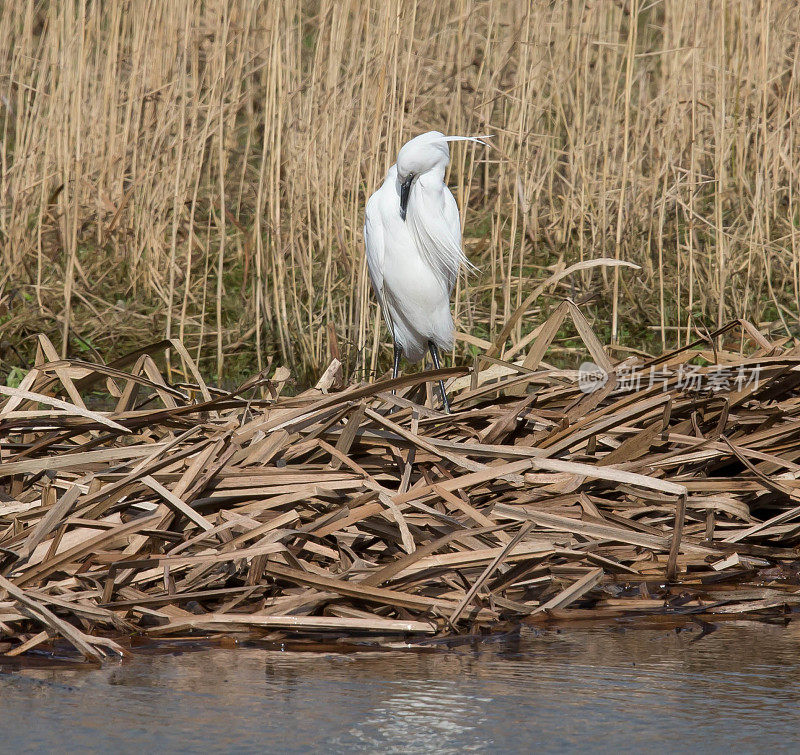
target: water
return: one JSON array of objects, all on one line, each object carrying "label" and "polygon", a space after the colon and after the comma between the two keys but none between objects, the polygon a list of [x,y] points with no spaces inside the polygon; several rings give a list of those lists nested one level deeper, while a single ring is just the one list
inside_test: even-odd
[{"label": "water", "polygon": [[165,752],[251,752],[354,751],[408,753],[618,751],[788,752],[800,749],[800,629],[741,623],[727,625],[702,638],[699,630],[574,630],[537,634],[525,628],[519,640],[416,652],[292,653],[250,648],[138,654],[133,660],[95,670],[31,669],[0,673],[0,696],[4,737],[2,751]]}]

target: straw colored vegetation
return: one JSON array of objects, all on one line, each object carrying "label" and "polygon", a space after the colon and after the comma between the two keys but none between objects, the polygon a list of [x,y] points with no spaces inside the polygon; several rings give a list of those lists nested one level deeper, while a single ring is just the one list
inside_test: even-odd
[{"label": "straw colored vegetation", "polygon": [[[153,361],[165,344],[154,344],[108,366],[59,359],[47,337],[38,337],[39,359],[17,388],[0,387],[0,651],[14,656],[64,640],[87,659],[122,651],[121,638],[136,634],[159,638],[245,633],[274,640],[362,634],[374,641],[482,631],[538,622],[662,615],[698,621],[707,629],[730,616],[781,622],[800,605],[798,546],[800,542],[798,351],[784,339],[768,340],[747,321],[732,322],[700,342],[654,359],[612,363],[577,306],[566,300],[545,323],[521,364],[483,357],[473,366],[335,388],[340,365],[334,360],[315,387],[293,397],[282,395],[290,371],[284,367],[227,392],[207,387],[182,344],[172,342],[197,382],[169,385]],[[608,381],[595,392],[582,391],[579,371],[556,369],[542,360],[561,325],[571,319],[593,361],[608,371]],[[424,382],[448,379],[454,414],[444,415],[432,406]],[[95,411],[83,399],[102,390],[114,411]],[[688,365],[699,352],[706,367]],[[255,398],[257,387],[266,388],[268,399]]]},{"label": "straw colored vegetation", "polygon": [[[589,305],[588,316],[611,342],[655,351],[676,346],[737,316],[785,334],[796,321],[800,296],[800,120],[800,19],[795,0],[624,0],[379,2],[268,0],[63,0],[17,0],[0,4],[0,372],[10,385],[33,360],[36,332],[47,331],[61,356],[114,355],[163,336],[181,338],[206,376],[248,374],[272,357],[292,367],[296,381],[307,384],[337,348],[347,376],[380,373],[390,358],[362,263],[362,208],[405,139],[430,127],[457,134],[494,133],[493,150],[456,145],[448,180],[465,212],[466,249],[481,271],[456,293],[457,326],[472,339],[458,341],[457,356],[491,341],[541,278],[579,261],[607,257],[638,263],[640,272],[616,268],[579,270],[527,305],[510,333],[515,344],[567,294]],[[187,366],[172,353],[167,376]]]}]

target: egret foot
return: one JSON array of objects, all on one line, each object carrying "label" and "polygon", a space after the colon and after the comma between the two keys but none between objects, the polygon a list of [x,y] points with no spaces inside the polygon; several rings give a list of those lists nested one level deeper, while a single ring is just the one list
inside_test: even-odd
[{"label": "egret foot", "polygon": [[[434,366],[436,370],[440,369],[440,363],[438,347],[431,341],[429,341],[429,347]],[[443,380],[438,380],[443,405],[444,413],[451,414],[450,407],[447,397]]]}]

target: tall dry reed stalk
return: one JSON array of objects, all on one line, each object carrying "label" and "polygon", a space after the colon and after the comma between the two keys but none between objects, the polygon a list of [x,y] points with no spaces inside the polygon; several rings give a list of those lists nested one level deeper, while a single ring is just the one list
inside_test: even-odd
[{"label": "tall dry reed stalk", "polygon": [[40,329],[59,335],[63,355],[100,346],[106,351],[158,336],[181,337],[219,378],[252,352],[260,367],[271,354],[308,376],[328,360],[332,325],[349,372],[385,368],[388,350],[364,268],[361,229],[365,199],[378,184],[404,139],[432,127],[451,133],[495,133],[494,150],[456,144],[448,180],[465,212],[465,244],[481,272],[459,287],[455,309],[459,328],[481,342],[490,341],[550,267],[603,256],[635,261],[642,271],[578,272],[522,317],[510,337],[517,343],[557,296],[593,294],[596,317],[610,322],[609,336],[627,345],[680,345],[693,331],[736,316],[765,320],[796,336],[800,289],[800,20],[795,0],[643,0],[534,2],[457,0],[384,2],[268,0],[18,0],[0,4],[0,340],[24,345],[23,335]]}]

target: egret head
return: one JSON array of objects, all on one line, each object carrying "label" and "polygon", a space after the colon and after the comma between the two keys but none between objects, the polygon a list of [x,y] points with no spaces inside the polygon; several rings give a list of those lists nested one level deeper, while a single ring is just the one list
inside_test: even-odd
[{"label": "egret head", "polygon": [[398,180],[400,184],[400,216],[405,221],[409,195],[414,179],[418,176],[436,168],[444,169],[449,161],[449,151],[448,142],[455,141],[469,140],[485,144],[480,137],[447,136],[437,131],[429,131],[409,140],[399,151],[396,163]]},{"label": "egret head", "polygon": [[411,175],[415,176],[428,171],[440,165],[446,166],[449,161],[449,149],[445,135],[437,131],[431,131],[417,136],[406,143],[399,151],[397,161],[398,177],[402,183]]}]

